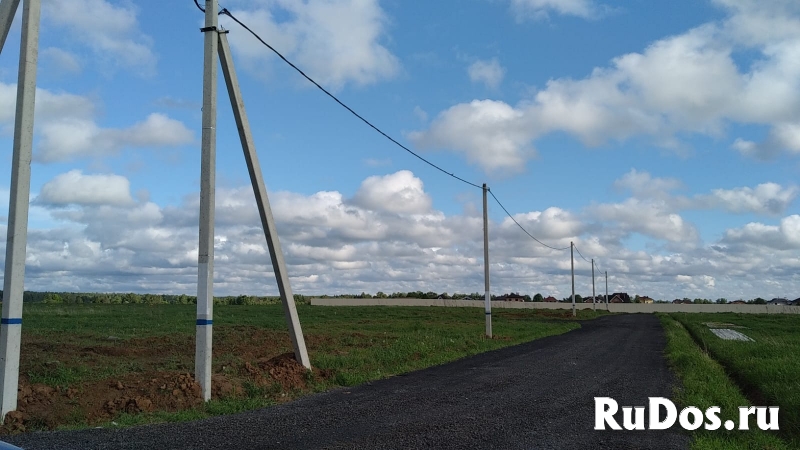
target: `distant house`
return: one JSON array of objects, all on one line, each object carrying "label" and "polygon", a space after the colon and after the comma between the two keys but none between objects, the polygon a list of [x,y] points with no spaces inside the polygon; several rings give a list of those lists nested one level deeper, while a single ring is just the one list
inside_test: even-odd
[{"label": "distant house", "polygon": [[646,296],[641,296],[643,297],[639,297],[639,303],[643,303],[650,304],[654,303],[654,299],[651,298]]},{"label": "distant house", "polygon": [[524,302],[524,297],[520,295],[517,293],[509,293],[511,294],[507,294],[496,297],[496,299],[494,300],[501,301],[509,301]]},{"label": "distant house", "polygon": [[620,293],[613,293],[609,299],[609,302],[613,302],[611,300],[616,297],[618,297],[619,301],[613,303],[631,303],[631,299],[629,295],[626,293],[622,292]]},{"label": "distant house", "polygon": [[622,292],[624,293],[614,293],[609,296],[608,301],[610,303],[630,303],[632,302],[630,296],[626,293]]},{"label": "distant house", "polygon": [[544,298],[544,302],[557,302],[557,299],[551,296],[547,296],[549,297]]},{"label": "distant house", "polygon": [[798,298],[794,300],[790,303],[793,305],[795,305],[800,306],[800,298]]},{"label": "distant house", "polygon": [[736,300],[730,303],[734,304],[745,304],[747,303],[743,300]]},{"label": "distant house", "polygon": [[681,299],[676,299],[671,302],[674,304],[682,304],[683,302],[683,300]]},{"label": "distant house", "polygon": [[788,305],[791,303],[785,298],[774,298],[768,302],[767,303],[767,304],[778,305]]}]

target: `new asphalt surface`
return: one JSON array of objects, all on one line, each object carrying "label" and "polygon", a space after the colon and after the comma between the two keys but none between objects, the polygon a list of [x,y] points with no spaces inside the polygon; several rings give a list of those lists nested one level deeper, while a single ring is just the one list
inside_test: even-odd
[{"label": "new asphalt surface", "polygon": [[[665,431],[594,431],[594,397],[612,397],[621,406],[648,406],[648,397],[670,397],[675,381],[664,358],[665,337],[657,317],[647,314],[610,315],[582,323],[579,330],[459,360],[455,362],[351,388],[339,389],[256,411],[186,423],[151,425],[125,429],[92,429],[77,431],[41,432],[7,437],[6,441],[26,449],[274,449],[315,448],[396,449],[439,448],[566,449],[688,449],[689,436],[676,427]],[[615,416],[622,425],[621,412]]]}]

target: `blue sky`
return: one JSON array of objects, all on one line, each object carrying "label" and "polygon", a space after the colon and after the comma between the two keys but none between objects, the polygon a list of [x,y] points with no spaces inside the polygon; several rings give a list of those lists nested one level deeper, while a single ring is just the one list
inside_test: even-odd
[{"label": "blue sky", "polygon": [[[609,288],[661,299],[684,298],[800,297],[800,213],[797,206],[800,136],[800,6],[790,0],[710,0],[706,1],[484,0],[417,2],[362,0],[233,0],[221,3],[306,72],[379,127],[429,160],[477,184],[487,183],[519,223],[540,240],[559,248],[575,241],[582,254],[609,272]],[[194,293],[196,283],[203,17],[191,1],[43,0],[26,289]],[[322,94],[235,24],[223,16],[294,288],[305,294],[409,291],[482,292],[481,191],[442,174],[387,141]],[[274,294],[276,290],[226,92],[219,87],[215,294]],[[489,202],[492,291],[569,295],[569,252],[549,250],[528,238],[494,202]],[[18,16],[0,59],[0,158],[10,163],[20,23]],[[6,233],[10,164],[0,171],[0,232]],[[591,292],[590,266],[576,255],[576,289],[583,295]]]}]

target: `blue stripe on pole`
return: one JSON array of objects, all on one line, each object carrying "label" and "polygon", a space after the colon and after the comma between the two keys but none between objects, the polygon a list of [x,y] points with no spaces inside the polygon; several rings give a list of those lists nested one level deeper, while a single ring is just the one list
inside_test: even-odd
[{"label": "blue stripe on pole", "polygon": [[490,315],[493,313],[489,312],[485,312],[485,315]]},{"label": "blue stripe on pole", "polygon": [[17,324],[21,324],[22,322],[22,318],[4,318],[0,319],[0,324],[9,325]]},{"label": "blue stripe on pole", "polygon": [[197,319],[196,324],[199,325],[213,325],[213,320],[209,319]]}]

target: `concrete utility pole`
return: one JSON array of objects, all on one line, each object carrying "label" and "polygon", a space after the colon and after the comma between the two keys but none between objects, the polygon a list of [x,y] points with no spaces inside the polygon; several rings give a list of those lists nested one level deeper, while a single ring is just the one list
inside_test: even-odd
[{"label": "concrete utility pole", "polygon": [[607,309],[608,311],[608,278],[607,271],[605,271],[605,301]]},{"label": "concrete utility pole", "polygon": [[244,105],[229,46],[225,32],[220,32],[219,37],[219,55],[223,73],[238,129],[255,196],[264,233],[267,241],[272,264],[276,277],[285,315],[293,345],[296,360],[310,370],[311,366],[303,336],[289,279],[267,193]]},{"label": "concrete utility pole", "polygon": [[0,2],[0,50],[1,52],[9,32],[20,1],[21,0],[4,0]]},{"label": "concrete utility pole", "polygon": [[205,25],[201,30],[204,34],[204,59],[200,212],[195,369],[195,378],[200,385],[205,401],[211,398],[213,303],[214,222],[217,86],[217,58],[219,58],[236,122],[268,247],[297,361],[307,368],[311,367],[286,268],[258,159],[226,36],[227,31],[221,30],[218,25],[218,0],[205,0]]},{"label": "concrete utility pole", "polygon": [[571,298],[572,302],[572,307],[573,317],[577,316],[576,315],[575,296],[574,266],[574,256],[573,252],[574,246],[572,240],[570,244],[571,258],[571,276],[572,294]]},{"label": "concrete utility pole", "polygon": [[215,204],[215,171],[217,94],[218,0],[205,0],[205,26],[201,30],[204,34],[203,104],[202,115],[201,160],[198,268],[196,335],[195,370],[195,379],[200,384],[204,400],[211,399],[213,308],[214,220]]},{"label": "concrete utility pole", "polygon": [[483,190],[483,221],[484,243],[484,259],[485,291],[485,309],[486,331],[486,335],[488,338],[492,338],[491,297],[490,290],[489,265],[488,232],[488,218],[487,195],[488,189],[486,184],[484,183],[482,188]]},{"label": "concrete utility pole", "polygon": [[[30,188],[32,149],[40,16],[40,0],[25,0],[23,4],[21,41],[19,63],[11,172],[11,179],[3,292],[2,317],[0,321],[0,364],[2,368],[0,383],[3,387],[0,396],[0,421],[10,411],[16,410],[17,402],[25,267]],[[4,45],[20,0],[1,0],[0,5],[0,36]]]},{"label": "concrete utility pole", "polygon": [[592,258],[592,309],[596,311],[597,311],[597,300],[595,299],[594,290],[594,258]]}]

